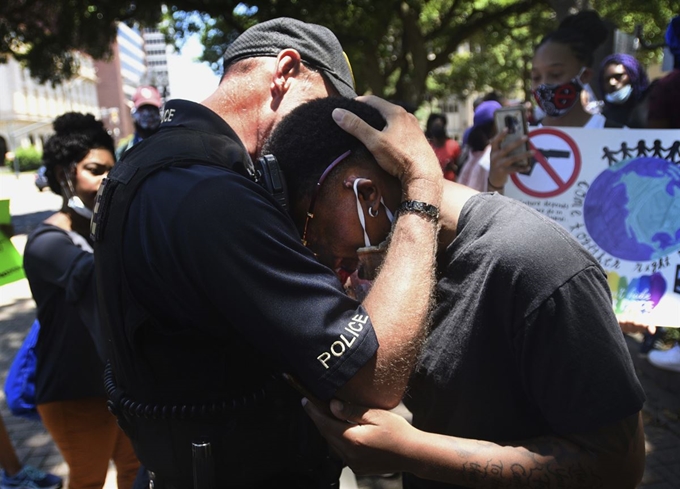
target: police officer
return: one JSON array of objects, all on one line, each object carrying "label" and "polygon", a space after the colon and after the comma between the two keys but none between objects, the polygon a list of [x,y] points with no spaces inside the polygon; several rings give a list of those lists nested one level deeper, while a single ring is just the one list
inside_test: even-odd
[{"label": "police officer", "polygon": [[[301,395],[281,379],[283,372],[291,375],[308,396],[323,403],[334,397],[384,408],[396,407],[401,398],[425,330],[432,289],[438,213],[442,184],[441,170],[415,118],[400,108],[371,97],[387,121],[387,129],[379,133],[349,113],[338,111],[334,116],[342,127],[362,140],[384,168],[400,178],[404,189],[404,209],[395,222],[386,261],[367,298],[361,303],[346,296],[335,274],[316,260],[284,210],[285,200],[276,168],[255,158],[276,122],[303,101],[330,95],[355,96],[351,68],[335,36],[324,27],[282,17],[250,27],[225,50],[224,74],[216,92],[201,104],[176,99],[165,104],[160,131],[133,147],[114,168],[99,194],[92,225],[97,280],[104,331],[110,341],[110,368],[105,379],[111,407],[133,442],[140,460],[153,474],[156,488],[186,488],[194,485],[194,467],[200,478],[213,466],[218,469],[211,476],[216,487],[336,487],[340,468],[328,455],[327,447],[300,407]],[[206,449],[192,459],[192,445],[210,446],[211,456]],[[357,266],[338,257],[335,264],[339,268]],[[321,233],[311,221],[308,233]]]}]

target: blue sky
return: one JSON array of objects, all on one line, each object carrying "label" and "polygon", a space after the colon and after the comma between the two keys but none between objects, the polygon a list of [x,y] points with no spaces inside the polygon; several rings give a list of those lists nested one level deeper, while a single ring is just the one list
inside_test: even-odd
[{"label": "blue sky", "polygon": [[195,61],[202,52],[203,48],[197,36],[188,39],[183,47],[180,54],[176,53],[168,55],[169,74],[172,98],[180,98],[200,102],[213,92],[219,82],[219,78],[208,65]]}]

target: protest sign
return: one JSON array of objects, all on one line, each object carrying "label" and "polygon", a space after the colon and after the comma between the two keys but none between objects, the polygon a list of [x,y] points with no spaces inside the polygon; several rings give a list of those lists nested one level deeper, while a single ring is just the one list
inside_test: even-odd
[{"label": "protest sign", "polygon": [[595,129],[573,128],[534,128],[530,132],[530,147],[535,150],[536,163],[530,175],[513,174],[506,187],[505,194],[521,201],[565,227],[596,259],[607,272],[615,311],[620,318],[650,325],[680,327],[680,130]]},{"label": "protest sign", "polygon": [[[4,230],[0,229],[0,286],[6,284],[25,278],[23,267],[23,261],[21,256],[11,241],[10,238]],[[8,199],[0,200],[0,225],[10,225],[11,221]]]}]

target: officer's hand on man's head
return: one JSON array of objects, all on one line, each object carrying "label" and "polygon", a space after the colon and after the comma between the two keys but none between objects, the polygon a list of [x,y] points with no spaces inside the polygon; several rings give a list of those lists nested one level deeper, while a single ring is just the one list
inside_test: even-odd
[{"label": "officer's hand on man's head", "polygon": [[351,112],[343,109],[334,109],[333,118],[340,127],[360,140],[369,150],[383,169],[400,179],[405,185],[413,180],[422,179],[437,181],[442,174],[438,160],[424,134],[417,119],[411,114],[401,107],[374,96],[361,96],[356,99],[376,107],[386,120],[386,127],[380,132],[367,124],[360,118]]}]

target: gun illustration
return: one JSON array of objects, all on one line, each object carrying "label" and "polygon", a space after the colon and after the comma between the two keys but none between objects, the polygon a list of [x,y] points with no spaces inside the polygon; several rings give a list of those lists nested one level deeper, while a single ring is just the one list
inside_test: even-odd
[{"label": "gun illustration", "polygon": [[[571,152],[564,150],[552,150],[540,149],[536,148],[536,150],[542,154],[544,158],[569,158]],[[530,166],[528,171],[523,174],[531,175],[534,167],[537,162],[536,158],[532,157],[530,160]]]},{"label": "gun illustration", "polygon": [[552,150],[538,149],[536,150],[542,154],[544,158],[569,158],[571,154],[569,151],[563,150]]}]

